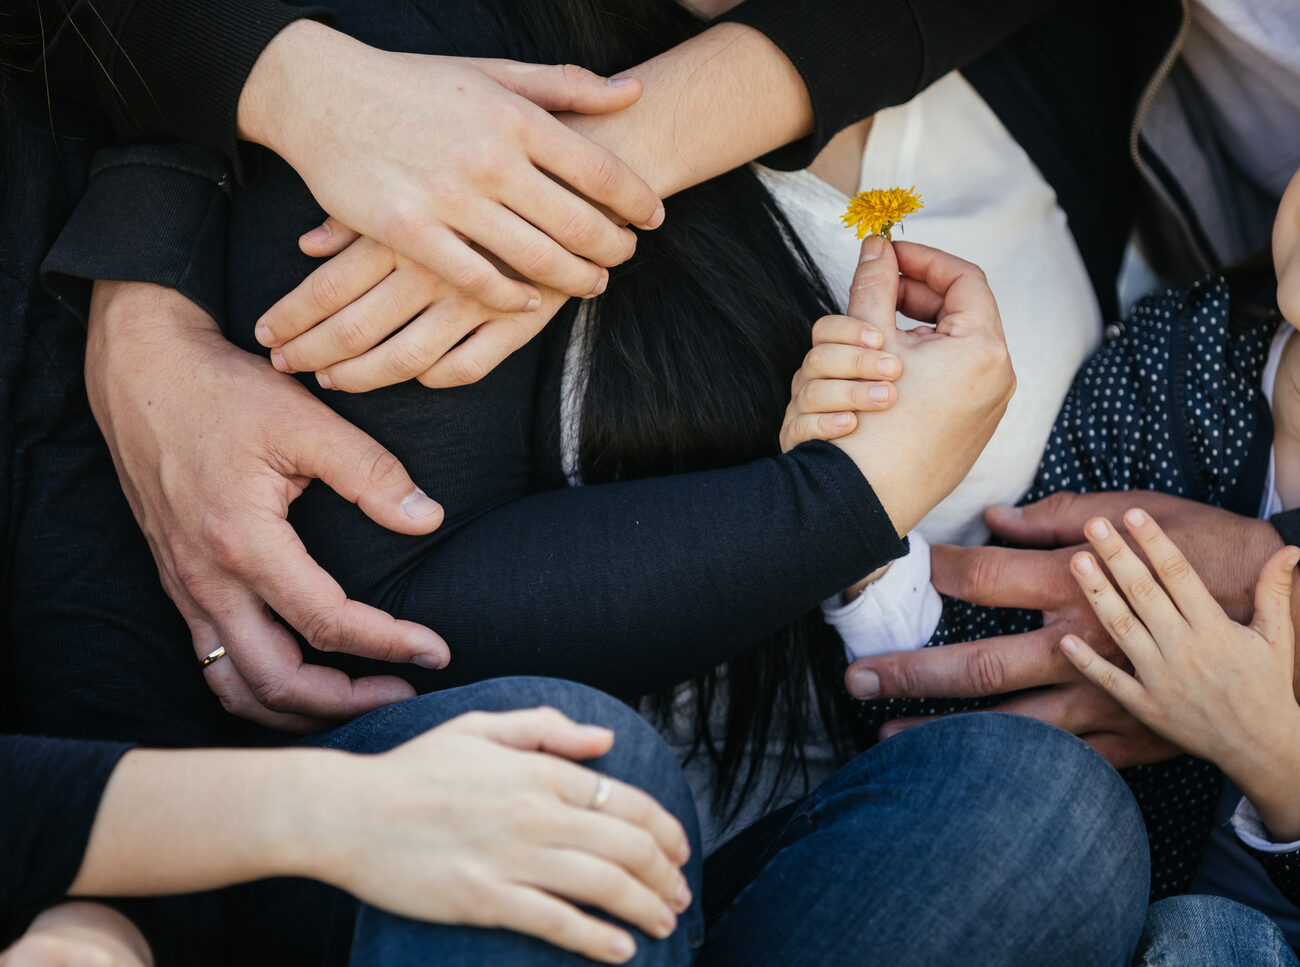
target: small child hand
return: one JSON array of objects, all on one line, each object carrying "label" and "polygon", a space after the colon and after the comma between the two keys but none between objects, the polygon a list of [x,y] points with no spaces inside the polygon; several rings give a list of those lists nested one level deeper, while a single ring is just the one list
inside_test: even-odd
[{"label": "small child hand", "polygon": [[154,961],[149,946],[134,924],[117,911],[97,903],[77,901],[60,904],[42,913],[13,945],[0,953],[0,967],[153,967]]},{"label": "small child hand", "polygon": [[1075,667],[1147,726],[1190,753],[1215,762],[1251,799],[1272,831],[1300,839],[1300,796],[1295,790],[1300,774],[1300,708],[1293,692],[1294,638],[1290,606],[1292,577],[1300,550],[1289,546],[1276,552],[1261,569],[1256,590],[1254,619],[1248,628],[1229,619],[1178,548],[1146,513],[1132,509],[1124,515],[1125,526],[1154,568],[1155,577],[1110,523],[1101,517],[1088,522],[1084,533],[1113,576],[1114,586],[1091,554],[1083,551],[1072,558],[1071,570],[1097,616],[1134,668],[1132,676],[1097,654],[1088,644],[1071,634],[1062,639],[1061,648]]},{"label": "small child hand", "polygon": [[882,350],[885,338],[875,326],[848,316],[825,316],[813,328],[813,346],[792,381],[792,398],[787,410],[780,436],[782,451],[788,451],[799,444],[813,439],[830,440],[845,436],[857,427],[857,412],[887,410],[898,398],[893,382],[902,373],[902,363],[898,356]]}]

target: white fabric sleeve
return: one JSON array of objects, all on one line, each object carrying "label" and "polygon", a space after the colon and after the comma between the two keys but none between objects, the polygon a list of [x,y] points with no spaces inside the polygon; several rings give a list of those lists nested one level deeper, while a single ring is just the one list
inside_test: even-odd
[{"label": "white fabric sleeve", "polygon": [[1247,798],[1243,797],[1231,818],[1231,823],[1238,838],[1246,845],[1261,852],[1276,853],[1286,853],[1300,850],[1300,841],[1288,843],[1278,843],[1273,841],[1256,808]]},{"label": "white fabric sleeve", "polygon": [[930,582],[930,546],[918,532],[909,534],[910,551],[907,555],[892,562],[885,574],[871,584],[852,602],[843,605],[840,594],[823,602],[822,609],[826,622],[840,634],[849,660],[896,651],[914,650],[923,646],[931,639],[938,626],[942,611],[941,599]]}]

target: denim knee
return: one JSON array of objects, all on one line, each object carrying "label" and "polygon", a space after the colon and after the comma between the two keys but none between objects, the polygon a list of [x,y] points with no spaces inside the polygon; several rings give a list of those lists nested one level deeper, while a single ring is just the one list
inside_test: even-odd
[{"label": "denim knee", "polygon": [[1199,895],[1169,897],[1151,906],[1134,963],[1143,967],[1218,967],[1230,964],[1234,967],[1296,967],[1298,961],[1277,925],[1260,911],[1223,897]]}]

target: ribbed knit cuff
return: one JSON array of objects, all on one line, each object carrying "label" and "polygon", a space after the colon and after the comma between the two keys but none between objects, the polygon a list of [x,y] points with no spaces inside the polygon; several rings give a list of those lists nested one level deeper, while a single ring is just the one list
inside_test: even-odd
[{"label": "ribbed knit cuff", "polygon": [[922,33],[909,0],[825,0],[807,5],[786,0],[747,0],[719,19],[745,24],[762,32],[786,54],[805,82],[814,109],[814,129],[810,137],[783,147],[761,159],[763,164],[782,171],[806,167],[833,136],[846,127],[886,107],[904,103],[918,93],[925,70],[925,50]]},{"label": "ribbed knit cuff", "polygon": [[221,322],[225,313],[226,238],[231,180],[223,158],[214,150],[191,145],[142,145],[104,150],[96,155],[87,189],[41,267],[41,279],[52,296],[85,321],[91,283],[95,280],[147,282],[177,290]]}]

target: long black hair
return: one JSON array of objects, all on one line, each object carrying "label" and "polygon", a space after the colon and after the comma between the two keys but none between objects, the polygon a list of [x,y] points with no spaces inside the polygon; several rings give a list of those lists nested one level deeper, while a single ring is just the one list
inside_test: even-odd
[{"label": "long black hair", "polygon": [[[811,323],[834,308],[827,286],[754,171],[743,167],[668,199],[666,223],[657,231],[640,233],[636,257],[612,271],[608,292],[586,304],[587,381],[580,412],[579,465],[585,484],[733,466],[779,453],[778,434],[794,374],[810,344]],[[802,750],[816,716],[839,749],[845,747],[841,645],[818,615],[806,616],[697,682],[694,697],[694,754],[707,754],[717,773],[714,813],[734,815],[757,784],[771,740],[782,738],[772,796],[807,769]],[[702,22],[673,0],[552,0],[506,3],[534,38],[542,62],[574,62],[608,75],[645,60],[700,31]],[[720,703],[726,707],[725,731],[719,740],[710,729],[709,712]],[[659,715],[672,715],[672,695],[656,697]]]}]

